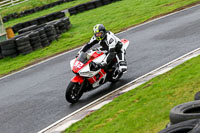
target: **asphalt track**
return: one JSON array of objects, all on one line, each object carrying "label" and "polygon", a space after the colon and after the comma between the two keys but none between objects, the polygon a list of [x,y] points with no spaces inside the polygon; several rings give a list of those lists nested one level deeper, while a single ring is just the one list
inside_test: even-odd
[{"label": "asphalt track", "polygon": [[69,61],[74,58],[78,50],[70,52],[46,62],[33,67],[29,69],[2,79],[0,79],[0,132],[9,133],[33,133],[39,131],[65,116],[80,108],[96,99],[113,90],[165,64],[195,49],[200,47],[200,6],[197,6],[166,17],[132,29],[117,35],[119,37],[128,39],[130,42],[127,52],[128,71],[119,82],[114,84],[108,83],[99,88],[98,89],[84,94],[79,103],[72,105],[65,101],[65,90],[70,80],[74,75],[71,71]]}]

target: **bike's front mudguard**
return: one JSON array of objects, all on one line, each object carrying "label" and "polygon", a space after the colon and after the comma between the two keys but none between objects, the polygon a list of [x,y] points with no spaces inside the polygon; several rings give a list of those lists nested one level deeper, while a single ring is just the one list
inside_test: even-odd
[{"label": "bike's front mudguard", "polygon": [[71,82],[78,83],[81,85],[83,83],[84,79],[84,78],[78,75],[74,76],[71,80]]}]

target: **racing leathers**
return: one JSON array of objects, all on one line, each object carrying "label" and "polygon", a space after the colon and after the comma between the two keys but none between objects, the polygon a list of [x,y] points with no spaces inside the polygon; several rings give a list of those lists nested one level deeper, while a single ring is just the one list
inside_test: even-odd
[{"label": "racing leathers", "polygon": [[103,40],[99,41],[97,40],[95,36],[92,37],[90,41],[90,42],[83,46],[81,50],[79,52],[83,51],[84,52],[85,52],[91,48],[93,46],[98,43],[101,46],[100,50],[103,51],[108,51],[108,53],[106,57],[100,65],[103,66],[108,65],[116,56],[119,66],[119,71],[124,72],[128,71],[127,70],[127,65],[125,59],[125,50],[123,49],[123,45],[118,37],[115,36],[112,32],[108,31],[106,31],[106,35]]}]

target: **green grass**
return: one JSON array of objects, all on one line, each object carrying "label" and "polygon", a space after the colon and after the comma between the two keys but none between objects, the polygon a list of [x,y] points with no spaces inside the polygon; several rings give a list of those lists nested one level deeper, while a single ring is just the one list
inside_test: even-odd
[{"label": "green grass", "polygon": [[46,4],[52,3],[58,0],[30,0],[28,1],[27,1],[18,5],[13,6],[5,8],[0,9],[0,12],[2,16],[6,16],[7,15],[15,12],[20,13],[22,11],[30,9],[37,7],[42,6]]},{"label": "green grass", "polygon": [[25,56],[19,56],[15,58],[7,58],[0,60],[0,74],[1,76],[13,71],[19,70],[19,69],[32,63],[45,58],[70,49],[80,46],[85,43],[89,41],[89,40],[92,35],[92,29],[95,24],[99,23],[103,23],[109,31],[110,30],[115,33],[124,29],[141,23],[161,14],[165,14],[183,6],[191,4],[195,2],[199,2],[200,0],[189,0],[191,1],[185,0],[123,0],[105,6],[84,12],[70,17],[72,25],[71,29],[67,32],[61,35],[59,41],[54,41],[49,47],[42,49],[36,51],[32,53]]},{"label": "green grass", "polygon": [[77,0],[75,1],[64,3],[60,5],[58,5],[54,7],[44,10],[28,15],[20,18],[14,19],[9,21],[4,24],[6,28],[7,27],[11,27],[16,24],[28,21],[39,17],[42,16],[55,12],[59,11],[75,6],[79,4],[85,3],[89,1],[92,1],[90,0]]},{"label": "green grass", "polygon": [[187,102],[192,101],[196,92],[200,90],[200,72],[199,74],[200,66],[200,55],[199,57],[194,58],[164,74],[157,77],[127,93],[124,94],[116,98],[110,103],[106,105],[99,110],[93,113],[82,120],[72,125],[65,133],[127,133],[156,133],[165,128],[165,126],[169,121],[169,115],[170,109],[179,104]]}]

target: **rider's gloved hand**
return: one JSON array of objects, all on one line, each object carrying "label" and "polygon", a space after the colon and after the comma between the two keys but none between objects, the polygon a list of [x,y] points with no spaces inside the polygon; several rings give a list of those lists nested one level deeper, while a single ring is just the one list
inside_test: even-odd
[{"label": "rider's gloved hand", "polygon": [[98,68],[104,68],[107,64],[104,62],[98,64]]},{"label": "rider's gloved hand", "polygon": [[91,64],[93,66],[92,70],[93,68],[93,71],[96,71],[102,68],[104,69],[104,68],[107,64],[104,62],[97,64],[96,63],[92,61]]},{"label": "rider's gloved hand", "polygon": [[97,65],[98,68],[103,68],[104,66],[100,63],[98,64]]},{"label": "rider's gloved hand", "polygon": [[97,48],[93,48],[92,51],[99,51],[99,49]]},{"label": "rider's gloved hand", "polygon": [[98,64],[92,61],[90,64],[91,64],[92,67],[93,65],[92,70],[95,71],[96,71],[103,67],[103,65],[101,64],[102,63]]},{"label": "rider's gloved hand", "polygon": [[76,56],[76,58],[80,55],[81,51],[79,51]]}]

